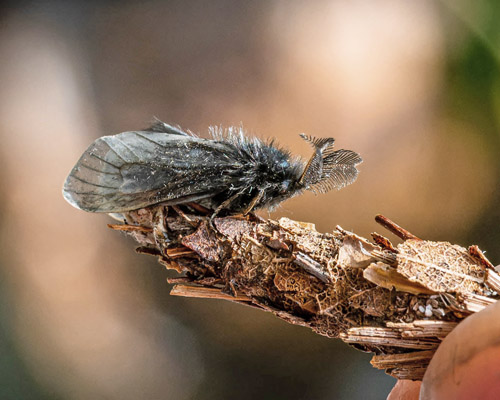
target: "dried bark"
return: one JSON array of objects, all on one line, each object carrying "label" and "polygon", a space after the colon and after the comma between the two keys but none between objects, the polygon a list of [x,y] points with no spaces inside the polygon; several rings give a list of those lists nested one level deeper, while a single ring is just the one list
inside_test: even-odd
[{"label": "dried bark", "polygon": [[109,227],[130,234],[140,243],[139,252],[156,256],[161,264],[183,275],[169,280],[174,285],[171,295],[225,299],[266,310],[291,323],[311,328],[318,334],[340,339],[361,350],[375,353],[371,364],[400,379],[420,380],[435,350],[446,335],[467,315],[479,311],[499,298],[500,276],[476,245],[467,249],[445,242],[423,241],[381,215],[376,220],[405,241],[395,248],[387,238],[373,233],[373,243],[339,227],[331,233],[318,233],[313,225],[283,218],[278,221],[263,220],[253,215],[210,219],[210,212],[197,204],[172,207],[157,206],[123,214],[124,224]]}]

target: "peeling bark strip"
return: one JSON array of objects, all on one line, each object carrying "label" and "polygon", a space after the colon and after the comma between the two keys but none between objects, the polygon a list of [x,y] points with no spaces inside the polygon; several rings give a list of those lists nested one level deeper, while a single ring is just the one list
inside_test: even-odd
[{"label": "peeling bark strip", "polygon": [[374,243],[338,227],[333,233],[318,233],[313,225],[283,218],[278,221],[264,220],[252,215],[210,219],[205,212],[194,205],[179,205],[174,207],[156,206],[123,214],[125,224],[109,226],[132,236],[140,243],[139,252],[156,256],[162,265],[183,275],[169,281],[175,284],[171,294],[180,296],[225,299],[266,310],[291,323],[311,328],[318,334],[341,339],[361,350],[375,353],[372,364],[399,379],[421,379],[435,349],[460,320],[499,299],[500,276],[476,245],[467,249],[445,242],[433,242],[420,239],[381,215],[376,220],[406,241],[396,247],[386,238],[378,234],[373,235]]}]

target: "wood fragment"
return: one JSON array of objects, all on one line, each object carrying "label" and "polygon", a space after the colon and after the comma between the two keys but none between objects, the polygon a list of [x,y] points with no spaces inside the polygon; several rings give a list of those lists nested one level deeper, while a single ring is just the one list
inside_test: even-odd
[{"label": "wood fragment", "polygon": [[195,253],[194,251],[188,248],[183,246],[183,247],[170,248],[166,250],[166,253],[168,257],[172,258],[176,258],[190,255],[194,255]]},{"label": "wood fragment", "polygon": [[193,281],[193,279],[188,277],[183,276],[181,277],[175,277],[167,278],[167,282],[170,284],[190,283],[194,282]]},{"label": "wood fragment", "polygon": [[424,351],[417,351],[405,353],[396,354],[374,355],[371,361],[371,364],[381,369],[397,367],[401,364],[415,363],[419,363],[425,360],[429,361],[431,359],[435,352],[434,350],[426,350]]},{"label": "wood fragment", "polygon": [[492,289],[498,293],[500,293],[500,275],[493,269],[488,269],[486,272],[486,277],[485,281],[488,286]]},{"label": "wood fragment", "polygon": [[386,371],[391,375],[398,379],[405,379],[422,380],[426,367],[432,358],[436,350],[425,350],[423,351],[415,351],[397,354],[386,354],[373,356],[370,362],[375,368],[387,370]]},{"label": "wood fragment", "polygon": [[417,367],[413,367],[410,365],[405,365],[403,364],[398,367],[386,370],[386,373],[390,375],[399,380],[413,380],[420,381],[423,379],[428,363]]},{"label": "wood fragment", "polygon": [[430,337],[404,338],[401,332],[397,329],[378,327],[361,327],[357,328],[350,328],[346,333],[341,335],[342,340],[348,343],[357,344],[369,344],[378,346],[393,347],[398,348],[427,350],[437,348],[440,342],[439,339]]},{"label": "wood fragment", "polygon": [[298,252],[295,257],[295,263],[303,268],[309,273],[317,278],[323,282],[327,283],[331,280],[328,274],[322,267],[321,264],[316,261],[307,255],[300,252]]},{"label": "wood fragment", "polygon": [[484,294],[486,289],[484,284],[485,272],[484,268],[478,260],[472,257],[465,248],[445,242],[439,242],[409,239],[398,246],[397,265],[397,270],[411,281],[417,282],[436,292],[443,293],[473,293]]},{"label": "wood fragment", "polygon": [[417,320],[410,323],[402,323],[388,322],[385,326],[399,331],[402,337],[410,338],[408,337],[421,338],[430,337],[443,338],[447,336],[456,326],[458,322],[429,320]]},{"label": "wood fragment", "polygon": [[138,232],[149,233],[153,231],[153,229],[148,227],[132,225],[124,224],[107,224],[108,227],[114,230],[126,232]]},{"label": "wood fragment", "polygon": [[479,260],[479,261],[485,268],[490,269],[495,269],[495,266],[488,260],[484,254],[479,248],[477,245],[473,245],[468,248],[468,250],[470,255],[475,258]]},{"label": "wood fragment", "polygon": [[146,246],[139,246],[141,247],[137,247],[135,250],[138,254],[142,254],[154,256],[160,256],[161,254],[161,253],[158,249]]},{"label": "wood fragment", "polygon": [[485,296],[483,296],[472,293],[464,294],[464,305],[466,310],[470,312],[479,312],[485,308],[489,305],[493,304],[498,300]]},{"label": "wood fragment", "polygon": [[337,225],[336,230],[342,234],[344,245],[339,249],[338,260],[339,264],[348,266],[352,268],[364,268],[379,260],[377,256],[377,251],[380,251],[379,247],[365,239],[353,233],[343,229]]},{"label": "wood fragment", "polygon": [[434,294],[435,292],[416,282],[413,282],[401,274],[395,269],[381,262],[374,263],[363,270],[363,277],[373,283],[379,286],[390,290],[394,289],[400,291],[411,293],[416,295],[421,294]]},{"label": "wood fragment", "polygon": [[400,226],[395,223],[388,218],[380,214],[375,217],[375,221],[394,234],[403,240],[413,239],[416,240],[420,240],[419,238]]},{"label": "wood fragment", "polygon": [[195,286],[177,284],[171,290],[170,294],[175,296],[190,297],[200,298],[221,299],[225,300],[236,301],[250,302],[252,301],[248,296],[237,294],[239,295],[234,296],[224,293],[220,289]]},{"label": "wood fragment", "polygon": [[372,232],[371,235],[375,243],[377,244],[385,250],[393,253],[397,253],[397,250],[390,241],[389,239],[375,232]]}]

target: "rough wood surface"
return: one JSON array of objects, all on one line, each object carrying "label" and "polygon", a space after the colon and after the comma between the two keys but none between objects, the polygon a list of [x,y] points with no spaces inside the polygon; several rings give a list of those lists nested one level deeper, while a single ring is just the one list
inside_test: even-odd
[{"label": "rough wood surface", "polygon": [[476,245],[467,249],[445,242],[433,242],[420,239],[383,216],[377,216],[377,221],[405,240],[397,247],[380,234],[372,234],[374,242],[338,227],[331,233],[318,233],[313,225],[283,218],[278,221],[263,220],[253,215],[210,219],[210,211],[192,204],[173,207],[158,206],[123,214],[123,225],[110,225],[110,228],[132,235],[140,244],[138,252],[156,256],[161,264],[183,275],[168,281],[175,284],[171,294],[192,297],[224,299],[266,310],[291,323],[309,327],[319,334],[334,338],[339,338],[361,350],[375,353],[373,365],[400,379],[421,379],[435,349],[460,320],[498,300],[499,275]]}]

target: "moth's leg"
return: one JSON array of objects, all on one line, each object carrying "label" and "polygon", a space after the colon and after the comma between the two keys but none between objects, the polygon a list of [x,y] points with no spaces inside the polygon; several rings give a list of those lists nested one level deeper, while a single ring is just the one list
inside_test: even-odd
[{"label": "moth's leg", "polygon": [[245,215],[246,216],[249,212],[253,211],[252,210],[255,206],[262,198],[264,194],[264,190],[259,190],[259,191],[255,197],[253,198],[248,207],[244,210],[243,215]]},{"label": "moth's leg", "polygon": [[191,226],[196,227],[198,226],[198,223],[194,221],[190,218],[176,205],[172,205],[171,207],[176,211],[178,215],[191,225]]},{"label": "moth's leg", "polygon": [[219,212],[226,208],[244,192],[244,190],[241,190],[228,198],[217,207],[210,218],[210,224],[212,224],[213,219],[216,217]]},{"label": "moth's leg", "polygon": [[205,215],[207,215],[213,212],[214,211],[210,209],[203,206],[202,205],[195,202],[186,203],[186,205],[187,205],[196,211],[197,211]]}]

